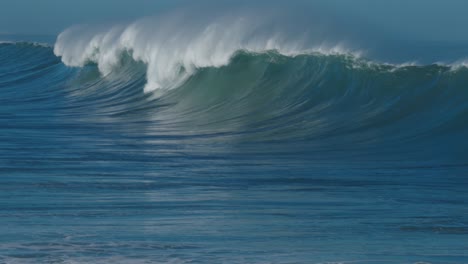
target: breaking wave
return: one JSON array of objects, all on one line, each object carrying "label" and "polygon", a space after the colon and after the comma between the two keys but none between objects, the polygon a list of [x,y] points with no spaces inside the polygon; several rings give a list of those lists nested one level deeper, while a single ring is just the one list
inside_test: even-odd
[{"label": "breaking wave", "polygon": [[[68,68],[54,55],[51,47],[21,43],[0,45],[4,60],[15,58],[20,67],[5,63],[9,67],[1,77],[0,85],[5,86],[15,83],[17,90],[21,82],[40,81],[47,84],[48,92],[41,95],[41,100],[52,100],[51,105],[59,101],[54,94],[70,93],[65,102],[67,108],[89,117],[91,108],[96,118],[106,116],[157,124],[156,134],[214,138],[250,142],[301,142],[300,149],[340,150],[342,155],[350,155],[349,151],[402,153],[410,147],[420,153],[434,156],[427,149],[442,151],[437,146],[461,159],[466,153],[466,141],[461,139],[467,134],[468,94],[465,85],[468,81],[468,69],[462,66],[433,65],[394,65],[373,62],[342,51],[310,51],[302,53],[300,49],[288,49],[270,40],[260,44],[239,48],[235,45],[229,46],[210,47],[200,54],[196,54],[197,48],[205,50],[204,45],[186,43],[168,55],[170,44],[157,48],[149,43],[146,49],[130,48],[119,52],[128,34],[133,30],[97,37],[90,41],[78,43],[71,49],[64,48],[69,31],[61,36],[54,50],[66,65],[82,65],[82,68]],[[90,47],[101,47],[105,42],[115,48],[93,54]],[[74,57],[81,51],[80,47],[86,47],[82,56]],[[118,35],[119,41],[109,41]]]}]

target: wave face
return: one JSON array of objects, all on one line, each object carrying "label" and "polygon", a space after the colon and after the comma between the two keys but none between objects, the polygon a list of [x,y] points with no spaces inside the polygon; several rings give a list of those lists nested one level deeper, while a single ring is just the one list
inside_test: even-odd
[{"label": "wave face", "polygon": [[[428,64],[424,65],[379,63],[363,58],[339,45],[308,45],[307,41],[293,40],[279,34],[263,34],[266,25],[240,19],[227,20],[218,24],[196,23],[190,31],[175,33],[167,26],[148,35],[149,25],[144,20],[131,25],[100,30],[74,28],[61,33],[54,47],[30,43],[0,43],[0,183],[2,212],[3,232],[0,263],[278,263],[460,263],[468,261],[466,254],[468,216],[466,212],[468,163],[468,69],[461,63],[457,65]],[[223,24],[229,22],[233,30],[227,31]]]},{"label": "wave face", "polygon": [[[401,149],[396,153],[418,149],[421,153],[432,158],[445,156],[427,152],[428,148],[440,152],[436,145],[445,146],[449,141],[454,143],[450,151],[460,148],[461,160],[466,158],[464,138],[467,127],[466,121],[468,93],[463,88],[468,78],[468,70],[461,63],[457,65],[421,65],[405,64],[397,65],[372,62],[338,48],[305,49],[293,44],[289,46],[270,38],[255,38],[255,43],[244,40],[242,34],[227,33],[219,29],[209,27],[204,30],[201,38],[195,38],[195,43],[182,41],[178,36],[163,45],[153,39],[143,46],[130,41],[139,39],[134,25],[124,30],[115,30],[88,38],[69,49],[64,45],[73,31],[67,31],[59,36],[54,52],[67,65],[87,67],[87,71],[101,72],[100,82],[92,85],[92,89],[109,91],[142,90],[147,93],[131,104],[152,105],[144,108],[145,116],[150,115],[153,120],[170,125],[172,134],[197,136],[204,135],[222,138],[228,134],[242,141],[283,143],[287,141],[295,142],[308,149],[318,148],[343,150],[343,155],[350,155],[349,151],[394,152],[393,148]],[[115,109],[117,101],[113,101],[113,115],[125,116],[129,112],[138,116],[140,107],[134,109],[125,104]],[[235,33],[243,32],[244,27],[235,25]],[[78,86],[82,84],[81,69],[77,78]],[[428,139],[432,146],[426,146]]]}]

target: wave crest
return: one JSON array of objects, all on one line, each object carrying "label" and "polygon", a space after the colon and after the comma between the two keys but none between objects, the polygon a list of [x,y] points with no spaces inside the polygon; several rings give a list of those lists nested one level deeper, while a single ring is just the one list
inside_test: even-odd
[{"label": "wave crest", "polygon": [[142,19],[130,24],[97,29],[87,26],[74,27],[66,30],[58,36],[53,52],[67,65],[80,67],[91,62],[97,64],[101,73],[106,76],[119,64],[122,53],[129,53],[135,61],[141,61],[147,65],[147,83],[144,89],[147,92],[159,89],[170,89],[181,84],[199,68],[210,67],[219,67],[228,64],[233,55],[240,50],[258,53],[274,50],[282,55],[293,56],[304,53],[317,52],[328,54],[343,54],[352,52],[345,49],[343,45],[327,45],[323,43],[312,46],[305,35],[294,39],[288,36],[281,27],[273,28],[268,21],[261,21],[246,17],[225,17],[202,21],[184,18],[183,16],[173,15],[160,18],[150,18]]}]

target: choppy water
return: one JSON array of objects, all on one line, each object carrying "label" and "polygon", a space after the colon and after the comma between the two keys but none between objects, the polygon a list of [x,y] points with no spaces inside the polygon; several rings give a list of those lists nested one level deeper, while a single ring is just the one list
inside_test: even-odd
[{"label": "choppy water", "polygon": [[[392,65],[373,62],[345,52],[314,50],[293,53],[285,51],[281,45],[250,45],[238,50],[225,46],[197,56],[180,46],[161,63],[161,54],[126,43],[118,48],[106,45],[106,37],[78,43],[68,50],[67,32],[52,46],[22,42],[0,43],[0,262],[5,263],[468,263],[468,121],[468,69],[462,65]],[[126,34],[112,32],[112,43]]]}]

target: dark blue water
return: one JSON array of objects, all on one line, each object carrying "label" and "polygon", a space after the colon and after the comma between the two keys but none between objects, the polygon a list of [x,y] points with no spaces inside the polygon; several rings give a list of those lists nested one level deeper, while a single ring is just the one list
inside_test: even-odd
[{"label": "dark blue water", "polygon": [[371,63],[348,55],[307,54],[290,57],[272,51],[260,54],[238,51],[226,66],[201,68],[177,87],[160,94],[145,93],[146,66],[123,55],[120,66],[104,77],[93,63],[80,68],[67,67],[53,52],[53,47],[28,43],[4,43],[0,48],[0,263],[468,263],[468,140],[468,72],[467,68],[436,65],[416,66],[395,66]]}]

